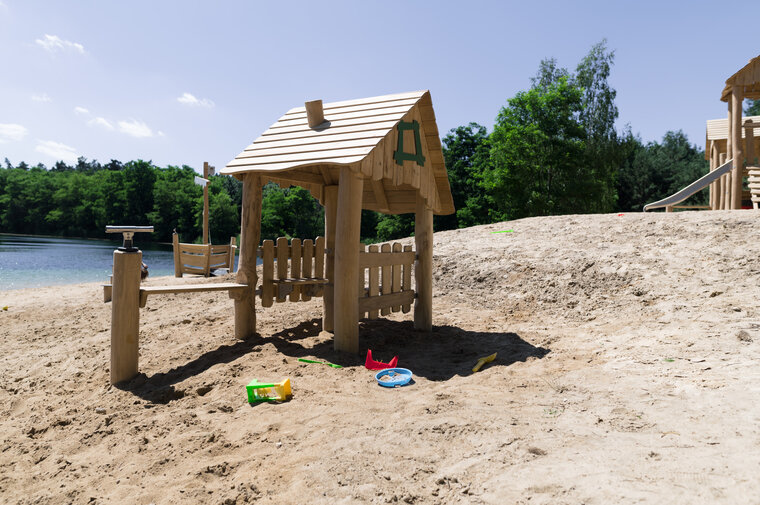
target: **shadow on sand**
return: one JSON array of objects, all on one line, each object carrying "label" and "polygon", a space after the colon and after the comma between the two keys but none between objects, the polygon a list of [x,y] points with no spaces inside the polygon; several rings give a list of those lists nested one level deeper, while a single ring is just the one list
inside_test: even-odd
[{"label": "shadow on sand", "polygon": [[384,319],[364,320],[360,323],[360,351],[358,356],[334,351],[332,338],[327,338],[313,346],[306,347],[298,341],[318,336],[321,329],[321,319],[313,319],[266,337],[257,336],[247,340],[222,346],[170,371],[149,376],[142,374],[116,386],[153,403],[166,403],[184,396],[184,391],[174,389],[173,385],[200,374],[214,365],[232,362],[249,353],[257,346],[267,343],[273,344],[281,354],[294,358],[315,358],[348,367],[363,366],[367,350],[372,348],[374,360],[388,362],[394,355],[399,357],[398,366],[411,369],[415,376],[434,381],[444,381],[454,376],[466,376],[472,374],[472,368],[480,357],[498,353],[496,359],[485,366],[506,366],[532,358],[541,358],[549,353],[549,349],[534,346],[513,332],[493,332],[469,331],[453,326],[434,326],[430,334],[414,330],[412,321],[397,322]]}]

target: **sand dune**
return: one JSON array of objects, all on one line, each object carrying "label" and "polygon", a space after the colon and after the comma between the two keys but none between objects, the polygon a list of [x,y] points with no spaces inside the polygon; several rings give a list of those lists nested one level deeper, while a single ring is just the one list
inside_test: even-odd
[{"label": "sand dune", "polygon": [[[260,338],[242,342],[233,337],[233,306],[226,294],[209,293],[152,297],[141,313],[140,376],[119,388],[109,386],[110,305],[103,304],[99,284],[0,292],[0,345],[0,501],[7,503],[211,503],[215,504],[378,503],[592,504],[629,503],[755,503],[760,495],[760,318],[760,215],[755,211],[569,216],[527,219],[435,234],[434,329],[430,335],[414,332],[409,313],[361,323],[361,357],[334,353],[330,337],[320,332],[321,299],[258,309]],[[384,362],[394,356],[416,375],[413,385],[393,390],[379,387],[362,364],[367,347]],[[243,387],[252,379],[277,380],[291,378],[294,396],[288,403],[248,405]],[[474,375],[471,370],[478,358],[496,352],[497,359]],[[341,369],[298,362],[299,357],[323,359],[346,366]],[[149,285],[175,281],[172,277],[148,280]]]}]

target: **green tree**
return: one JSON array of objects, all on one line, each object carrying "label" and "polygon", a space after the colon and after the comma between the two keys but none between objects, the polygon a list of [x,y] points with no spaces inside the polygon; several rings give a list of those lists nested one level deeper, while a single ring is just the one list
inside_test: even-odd
[{"label": "green tree", "polygon": [[748,116],[755,116],[760,115],[760,100],[755,100],[747,99],[747,105],[745,109],[744,114]]},{"label": "green tree", "polygon": [[520,92],[499,112],[491,139],[491,170],[485,174],[484,184],[495,204],[490,214],[492,219],[514,219],[529,216],[586,211],[599,192],[598,184],[585,169],[584,156],[586,132],[579,119],[582,100],[582,90],[574,86],[564,76],[543,88],[535,87],[526,92]]},{"label": "green tree", "polygon": [[454,205],[456,209],[456,214],[441,216],[435,216],[435,230],[455,229],[488,222],[488,209],[492,206],[492,202],[486,192],[482,184],[483,174],[488,169],[489,157],[489,149],[488,136],[486,128],[476,123],[470,123],[466,126],[461,126],[451,130],[444,138],[442,144],[444,159],[448,174]]}]

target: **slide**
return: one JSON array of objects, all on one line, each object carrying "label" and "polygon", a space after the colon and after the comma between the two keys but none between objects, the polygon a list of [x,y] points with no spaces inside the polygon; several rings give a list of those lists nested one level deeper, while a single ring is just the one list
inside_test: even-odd
[{"label": "slide", "polygon": [[724,164],[672,195],[664,199],[645,205],[643,209],[645,211],[679,204],[694,194],[703,189],[726,173],[730,172],[733,166],[733,160],[728,160]]}]

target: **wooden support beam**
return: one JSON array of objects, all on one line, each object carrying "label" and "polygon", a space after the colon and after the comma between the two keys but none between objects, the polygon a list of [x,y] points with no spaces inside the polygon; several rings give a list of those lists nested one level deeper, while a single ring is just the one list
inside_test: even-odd
[{"label": "wooden support beam", "polygon": [[175,229],[173,233],[173,250],[174,268],[174,272],[175,276],[180,278],[183,276],[183,272],[181,258],[180,244],[178,235]]},{"label": "wooden support beam", "polygon": [[757,162],[754,144],[754,125],[751,120],[746,120],[744,124],[745,138],[745,158],[749,164],[753,164]]},{"label": "wooden support beam", "polygon": [[[727,179],[728,175],[719,178],[718,183],[718,194],[717,196],[718,210],[725,210],[727,201],[726,194]],[[719,167],[725,163],[727,157],[726,153],[719,153]]]},{"label": "wooden support beam", "polygon": [[128,252],[116,250],[113,257],[112,308],[111,331],[110,382],[113,384],[133,378],[138,372],[139,313],[140,293],[140,276],[142,261],[142,252]]},{"label": "wooden support beam", "polygon": [[383,186],[383,182],[379,181],[371,180],[371,184],[374,195],[380,212],[389,212],[389,207],[387,198],[385,190]]},{"label": "wooden support beam", "polygon": [[731,135],[732,143],[732,157],[734,161],[732,172],[732,190],[731,209],[741,209],[742,189],[742,184],[744,164],[743,151],[741,139],[741,135],[742,127],[741,123],[742,113],[743,90],[741,86],[734,85],[732,89],[731,101],[732,107]]},{"label": "wooden support beam", "polygon": [[256,268],[260,235],[261,212],[262,202],[262,187],[260,175],[249,173],[243,177],[243,189],[241,215],[241,239],[238,270],[236,277],[237,283],[249,285],[247,291],[234,301],[235,307],[235,336],[239,339],[246,339],[256,334],[255,291],[258,280]]},{"label": "wooden support beam", "polygon": [[325,214],[325,243],[327,251],[325,267],[325,278],[328,279],[328,284],[325,289],[323,296],[323,312],[322,327],[323,331],[333,332],[334,328],[334,282],[335,278],[334,269],[335,247],[336,221],[338,197],[338,185],[332,185],[330,186],[325,186],[325,196],[324,200]]},{"label": "wooden support beam", "polygon": [[426,203],[425,199],[418,195],[415,216],[415,241],[417,252],[417,259],[415,267],[415,275],[417,296],[414,308],[414,329],[430,332],[432,328],[432,270],[433,248],[433,214],[431,209]]},{"label": "wooden support beam", "polygon": [[358,300],[359,246],[361,218],[363,179],[348,167],[341,167],[339,183],[335,238],[334,281],[334,348],[339,351],[358,353]]},{"label": "wooden support beam", "polygon": [[[204,184],[203,189],[203,201],[204,205],[203,216],[203,244],[209,244],[209,205],[208,188],[208,184]],[[208,180],[209,176],[209,166],[208,162],[204,162],[203,167],[203,178]]]}]

